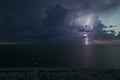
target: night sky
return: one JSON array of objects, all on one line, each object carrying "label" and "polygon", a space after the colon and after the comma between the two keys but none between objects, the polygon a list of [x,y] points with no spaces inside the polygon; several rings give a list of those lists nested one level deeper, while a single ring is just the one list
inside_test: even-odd
[{"label": "night sky", "polygon": [[120,31],[120,18],[119,13],[120,15],[120,9],[119,4],[120,6],[120,0],[0,0],[0,41],[5,41],[26,42],[30,42],[30,43],[34,42],[39,43],[37,42],[44,43],[51,43],[55,42],[57,43],[60,41],[64,42],[65,41],[69,40],[73,41],[76,39],[75,37],[79,36],[79,33],[76,28],[76,24],[78,26],[79,24],[86,23],[82,21],[86,20],[87,15],[88,17],[92,15],[91,25],[96,25],[97,23],[96,21],[100,20],[105,26],[108,26],[113,25],[118,27],[110,28],[106,29],[109,30],[111,29],[115,31],[115,35],[118,35]]}]

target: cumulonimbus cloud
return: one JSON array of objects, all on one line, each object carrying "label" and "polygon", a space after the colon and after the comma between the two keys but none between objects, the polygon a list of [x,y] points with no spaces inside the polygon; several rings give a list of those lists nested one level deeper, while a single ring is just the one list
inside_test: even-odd
[{"label": "cumulonimbus cloud", "polygon": [[92,10],[98,12],[100,12],[112,9],[116,8],[120,6],[120,0],[79,0],[79,4],[81,8],[86,9]]}]

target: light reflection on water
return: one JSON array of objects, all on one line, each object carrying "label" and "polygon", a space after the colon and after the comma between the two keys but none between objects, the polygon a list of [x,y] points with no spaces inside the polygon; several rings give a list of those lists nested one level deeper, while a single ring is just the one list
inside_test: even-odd
[{"label": "light reflection on water", "polygon": [[54,46],[48,45],[50,46],[5,46],[0,47],[1,51],[0,58],[0,67],[17,67],[28,67],[32,66],[33,62],[37,61],[38,62],[40,67],[70,67],[87,68],[94,68],[92,69],[101,68],[106,69],[110,68],[115,69],[120,69],[120,62],[119,64],[120,58],[120,45],[91,45],[67,46]]},{"label": "light reflection on water", "polygon": [[95,66],[95,58],[90,56],[96,55],[94,53],[94,48],[91,46],[92,47],[86,46],[86,49],[85,47],[83,54],[84,52],[82,59],[82,64],[84,68],[90,68],[94,66]]},{"label": "light reflection on water", "polygon": [[88,46],[80,46],[76,48],[72,49],[75,51],[72,52],[72,56],[74,53],[74,59],[73,59],[76,64],[78,64],[77,67],[79,66],[81,68],[86,68],[101,69],[120,69],[120,62],[119,64],[120,58],[120,45],[100,45],[102,46],[98,45],[90,45]]}]

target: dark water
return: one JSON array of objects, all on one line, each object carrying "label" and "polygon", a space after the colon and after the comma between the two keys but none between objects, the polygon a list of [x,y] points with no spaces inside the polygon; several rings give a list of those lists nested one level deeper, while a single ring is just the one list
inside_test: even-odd
[{"label": "dark water", "polygon": [[120,45],[96,45],[82,46],[84,45],[78,46],[72,45],[67,46],[59,45],[24,45],[16,45],[12,46],[0,46],[0,67],[33,67],[33,65],[36,61],[37,62],[39,63],[39,67],[43,67],[45,68],[50,67],[48,68],[57,67],[63,67],[78,68],[82,68],[107,69],[120,69]]}]

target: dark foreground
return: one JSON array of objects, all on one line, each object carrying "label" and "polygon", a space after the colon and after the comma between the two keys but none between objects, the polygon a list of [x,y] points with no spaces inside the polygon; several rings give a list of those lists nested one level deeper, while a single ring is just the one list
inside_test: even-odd
[{"label": "dark foreground", "polygon": [[92,70],[82,69],[83,70],[79,69],[65,69],[61,68],[60,70],[60,68],[54,69],[47,69],[49,68],[45,69],[39,68],[40,69],[36,68],[18,68],[16,69],[0,69],[0,80],[120,80],[120,70],[108,70],[110,69],[106,70],[108,69],[104,70],[94,70],[90,69]]},{"label": "dark foreground", "polygon": [[85,45],[78,46],[74,45],[70,46],[56,45],[20,45],[16,45],[10,46],[10,45],[8,46],[0,46],[0,67],[3,68],[20,67],[33,67],[33,65],[36,61],[39,65],[39,67],[44,68],[81,68],[90,69],[88,68],[97,69],[120,69],[120,45],[95,45],[83,46]]}]

